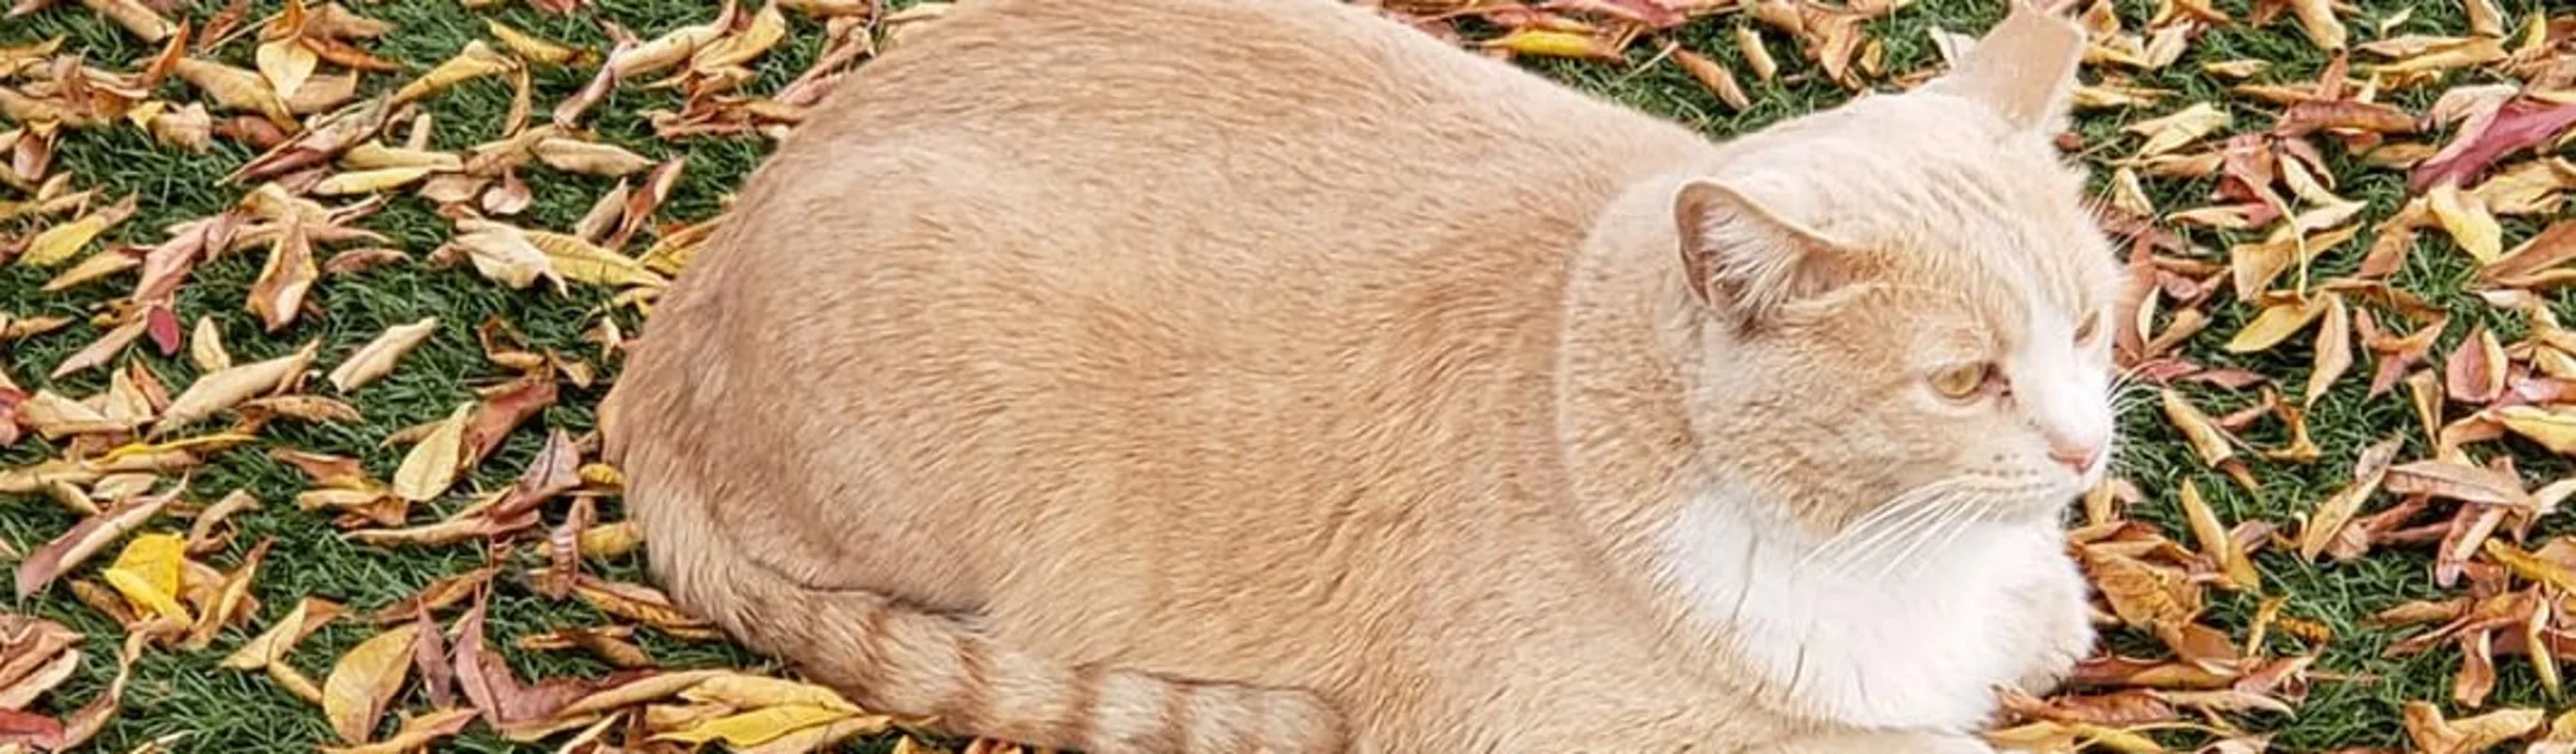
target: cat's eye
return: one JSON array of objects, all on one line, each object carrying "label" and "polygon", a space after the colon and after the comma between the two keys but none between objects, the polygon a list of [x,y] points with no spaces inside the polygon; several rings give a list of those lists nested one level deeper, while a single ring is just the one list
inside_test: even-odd
[{"label": "cat's eye", "polygon": [[2074,339],[2077,344],[2091,343],[2099,332],[2106,317],[2103,312],[2097,310],[2083,318],[2074,333]]},{"label": "cat's eye", "polygon": [[1933,373],[1930,378],[1931,385],[1941,396],[1954,400],[1963,400],[1974,397],[1993,378],[1993,366],[1986,363],[1968,363],[1945,367]]}]

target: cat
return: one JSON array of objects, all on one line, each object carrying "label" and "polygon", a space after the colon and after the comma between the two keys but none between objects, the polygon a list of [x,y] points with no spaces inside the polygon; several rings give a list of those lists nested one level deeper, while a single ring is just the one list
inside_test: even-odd
[{"label": "cat", "polygon": [[2086,587],[2062,548],[2062,508],[2101,478],[2112,438],[2107,310],[2118,287],[2111,252],[2083,202],[2083,174],[2056,151],[2084,35],[2063,17],[2019,4],[1947,74],[1907,93],[1870,95],[1721,144],[1328,0],[979,0],[962,4],[844,82],[747,182],[726,222],[658,304],[600,418],[656,576],[679,602],[877,712],[934,718],[944,730],[1096,752],[1977,752],[1998,685],[2046,690],[2092,645]]}]

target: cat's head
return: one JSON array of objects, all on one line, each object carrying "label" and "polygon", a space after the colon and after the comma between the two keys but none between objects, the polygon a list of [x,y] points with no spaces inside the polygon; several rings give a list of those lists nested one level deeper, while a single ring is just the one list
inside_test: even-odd
[{"label": "cat's head", "polygon": [[2115,429],[2109,398],[2116,264],[2083,199],[2083,176],[2052,144],[2064,121],[2084,38],[2071,22],[2017,3],[2008,17],[1944,77],[1906,94],[1870,96],[1731,143],[1715,171],[1687,181],[1670,197],[1695,342],[1706,356],[1688,389],[1707,452],[1739,471],[1730,482],[1796,505],[1796,517],[1827,535],[1876,522],[1921,525],[1943,514],[2015,521],[2050,516],[2103,475]]}]

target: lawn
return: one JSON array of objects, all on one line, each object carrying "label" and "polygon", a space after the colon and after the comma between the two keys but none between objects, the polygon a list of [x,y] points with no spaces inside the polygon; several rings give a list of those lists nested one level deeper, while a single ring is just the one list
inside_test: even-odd
[{"label": "lawn", "polygon": [[[791,674],[654,606],[615,499],[616,472],[593,463],[593,413],[657,292],[822,78],[937,16],[938,4],[813,0],[734,8],[659,0],[350,0],[346,7],[178,0],[21,0],[0,34],[0,381],[0,555],[33,594],[0,609],[0,752],[81,737],[92,750],[262,751],[357,745],[483,752],[717,737],[767,750],[956,748],[802,686],[749,680]],[[2068,150],[2088,165],[2143,299],[2122,312],[2119,481],[2071,514],[2075,548],[2102,589],[2106,646],[2068,696],[2014,700],[1997,736],[2040,748],[2275,750],[2576,751],[2551,656],[2576,649],[2563,591],[2576,587],[2576,544],[2558,507],[2576,441],[2575,337],[2544,314],[2572,312],[2555,289],[2576,244],[2558,193],[2576,185],[2576,165],[2555,161],[2576,111],[2576,15],[2528,1],[2106,1],[2080,4],[2100,34]],[[1601,0],[1547,4],[1553,14],[1461,0],[1383,0],[1464,45],[1723,138],[1937,71],[1940,32],[1977,33],[2002,15],[1998,1]],[[578,716],[579,703],[622,691],[635,703]],[[2364,450],[2386,441],[2376,473],[2355,482]],[[34,638],[77,632],[76,659]],[[237,490],[258,508],[208,513]]]}]

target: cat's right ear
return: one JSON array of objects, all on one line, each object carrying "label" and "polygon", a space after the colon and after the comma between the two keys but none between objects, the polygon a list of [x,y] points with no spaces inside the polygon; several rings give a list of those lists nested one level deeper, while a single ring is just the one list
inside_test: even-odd
[{"label": "cat's right ear", "polygon": [[2054,131],[2066,119],[2077,78],[2077,72],[2087,41],[2082,27],[2057,13],[2031,5],[2034,0],[2011,0],[2007,17],[1974,45],[1961,63],[1934,86],[1947,89],[1992,108],[2011,127],[2029,131]]},{"label": "cat's right ear", "polygon": [[1727,315],[1740,326],[1757,328],[1771,319],[1783,305],[1832,290],[1850,282],[1853,276],[1839,244],[1783,216],[1753,197],[1723,182],[1696,178],[1682,186],[1672,200],[1683,273],[1690,292],[1700,303]]}]

